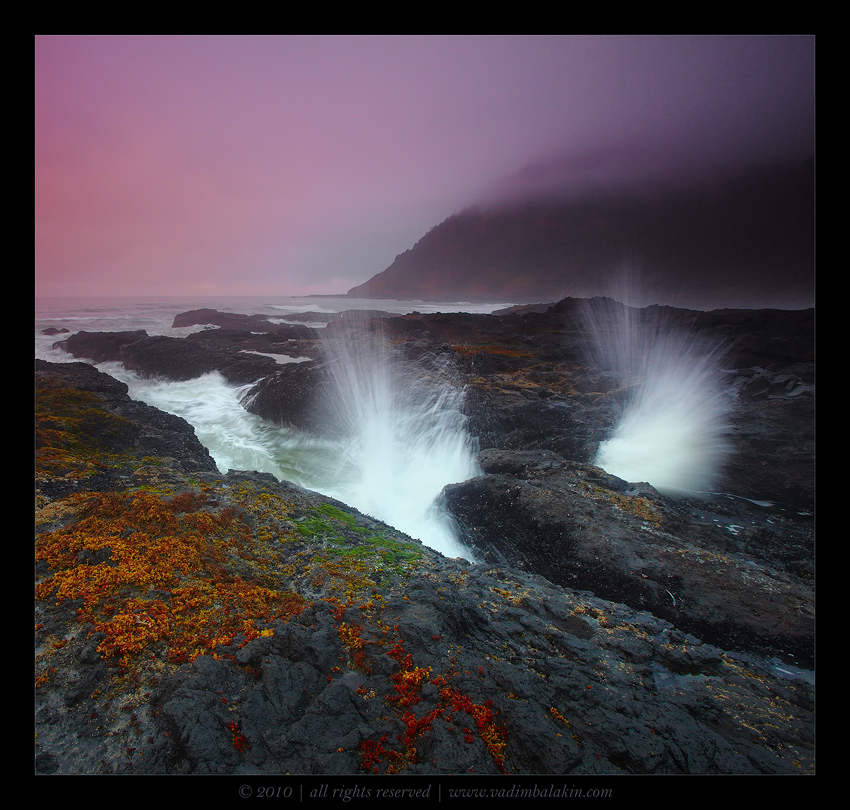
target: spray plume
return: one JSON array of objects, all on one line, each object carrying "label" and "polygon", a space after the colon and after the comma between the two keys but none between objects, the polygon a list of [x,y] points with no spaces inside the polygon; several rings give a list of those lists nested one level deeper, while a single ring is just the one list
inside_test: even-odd
[{"label": "spray plume", "polygon": [[612,474],[631,482],[648,482],[660,491],[673,495],[706,491],[713,486],[730,451],[727,435],[728,398],[722,393],[721,349],[701,338],[666,307],[632,308],[608,298],[587,300],[585,309],[595,361],[604,369],[617,374],[625,391],[623,411],[611,437],[601,443],[594,463]]},{"label": "spray plume", "polygon": [[418,351],[393,344],[379,322],[363,318],[348,318],[328,329],[323,348],[331,383],[321,406],[329,435],[339,449],[333,469],[328,471],[329,487],[339,499],[419,539],[448,556],[470,556],[457,540],[451,519],[434,504],[444,485],[462,481],[479,474],[463,411],[465,390],[456,378],[451,356],[424,350]]}]

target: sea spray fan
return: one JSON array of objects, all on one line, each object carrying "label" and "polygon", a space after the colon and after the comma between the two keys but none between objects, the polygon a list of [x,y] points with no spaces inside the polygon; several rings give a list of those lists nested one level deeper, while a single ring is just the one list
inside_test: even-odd
[{"label": "sea spray fan", "polygon": [[664,308],[652,307],[640,311],[608,299],[593,299],[588,304],[587,313],[597,360],[602,366],[616,373],[626,387],[623,411],[612,437],[601,443],[594,463],[611,473],[630,482],[644,481],[669,494],[705,491],[713,486],[730,451],[727,435],[728,400],[721,387],[720,350],[694,334],[685,323],[674,323],[671,313]]},{"label": "sea spray fan", "polygon": [[408,533],[449,556],[469,556],[456,539],[450,518],[434,505],[444,485],[465,480],[479,473],[463,413],[464,387],[457,381],[451,356],[393,344],[379,321],[349,317],[329,328],[322,344],[331,384],[326,391],[322,414],[339,451],[333,470],[328,470],[329,489],[341,500]]}]

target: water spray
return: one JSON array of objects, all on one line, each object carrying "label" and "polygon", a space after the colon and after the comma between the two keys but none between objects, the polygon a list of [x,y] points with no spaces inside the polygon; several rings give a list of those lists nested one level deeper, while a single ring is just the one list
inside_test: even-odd
[{"label": "water spray", "polygon": [[327,471],[329,489],[339,499],[407,533],[448,556],[470,556],[457,540],[451,518],[434,505],[444,485],[463,481],[479,473],[463,410],[465,389],[456,376],[452,356],[427,350],[413,352],[393,343],[379,322],[364,317],[329,329],[322,345],[331,382],[322,408],[328,434],[339,448],[334,469]]},{"label": "water spray", "polygon": [[657,307],[641,310],[626,306],[610,299],[593,299],[588,302],[587,313],[597,363],[618,375],[625,389],[623,412],[611,437],[600,444],[594,463],[612,474],[631,482],[648,482],[660,491],[671,495],[704,492],[713,486],[730,451],[727,435],[727,417],[729,401],[722,391],[721,351],[683,326],[673,323],[669,312]]}]

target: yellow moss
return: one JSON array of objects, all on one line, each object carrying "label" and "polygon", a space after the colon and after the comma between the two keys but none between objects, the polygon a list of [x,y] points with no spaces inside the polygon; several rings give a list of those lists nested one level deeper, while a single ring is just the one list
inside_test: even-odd
[{"label": "yellow moss", "polygon": [[550,707],[550,713],[554,719],[563,724],[569,727],[569,721],[554,707]]},{"label": "yellow moss", "polygon": [[104,451],[115,439],[132,435],[136,430],[130,421],[109,411],[97,394],[66,387],[62,384],[46,381],[37,386],[35,408],[36,478],[51,477],[83,478],[119,463],[123,457]]},{"label": "yellow moss", "polygon": [[52,678],[56,672],[56,667],[49,667],[36,676],[36,688],[45,686]]}]

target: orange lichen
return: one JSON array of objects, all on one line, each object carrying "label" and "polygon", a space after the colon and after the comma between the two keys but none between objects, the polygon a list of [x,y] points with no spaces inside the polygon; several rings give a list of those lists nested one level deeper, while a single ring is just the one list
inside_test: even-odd
[{"label": "orange lichen", "polygon": [[491,702],[487,701],[483,704],[476,704],[469,697],[458,692],[450,686],[444,686],[440,692],[443,702],[450,707],[452,711],[463,711],[472,717],[475,723],[478,734],[487,747],[497,767],[502,773],[506,772],[504,761],[506,746],[506,733],[504,728],[496,724]]},{"label": "orange lichen", "polygon": [[368,668],[366,662],[363,648],[364,643],[360,635],[362,631],[362,626],[358,625],[341,622],[338,628],[338,632],[341,644],[348,654],[349,660],[349,664],[352,668],[366,671]]},{"label": "orange lichen", "polygon": [[291,592],[283,592],[236,577],[225,564],[228,552],[251,538],[249,528],[240,524],[235,510],[209,511],[200,508],[206,499],[193,491],[169,498],[146,492],[70,496],[79,502],[79,518],[73,525],[37,537],[35,558],[45,561],[55,572],[37,585],[37,595],[41,600],[53,596],[58,603],[70,598],[83,601],[77,615],[105,636],[99,647],[101,654],[119,659],[125,666],[133,656],[162,640],[168,658],[176,662],[189,661],[243,635],[243,643],[271,631],[256,626],[299,613],[305,601]]},{"label": "orange lichen", "polygon": [[360,746],[361,762],[361,769],[368,773],[379,773],[382,760],[387,762],[387,773],[397,773],[405,767],[406,762],[403,754],[392,749],[387,749],[385,744],[388,740],[388,736],[382,736],[379,741],[367,740],[362,742]]},{"label": "orange lichen", "polygon": [[554,719],[563,724],[569,727],[569,721],[554,707],[550,707],[550,713]]},{"label": "orange lichen", "polygon": [[51,680],[56,673],[56,667],[49,667],[36,676],[36,688],[44,686]]},{"label": "orange lichen", "polygon": [[413,666],[412,657],[406,653],[399,641],[393,649],[388,652],[389,656],[398,660],[401,665],[401,670],[390,677],[394,683],[394,695],[387,699],[403,708],[407,708],[419,702],[419,692],[423,683],[427,680],[432,671],[431,667],[423,668]]}]

